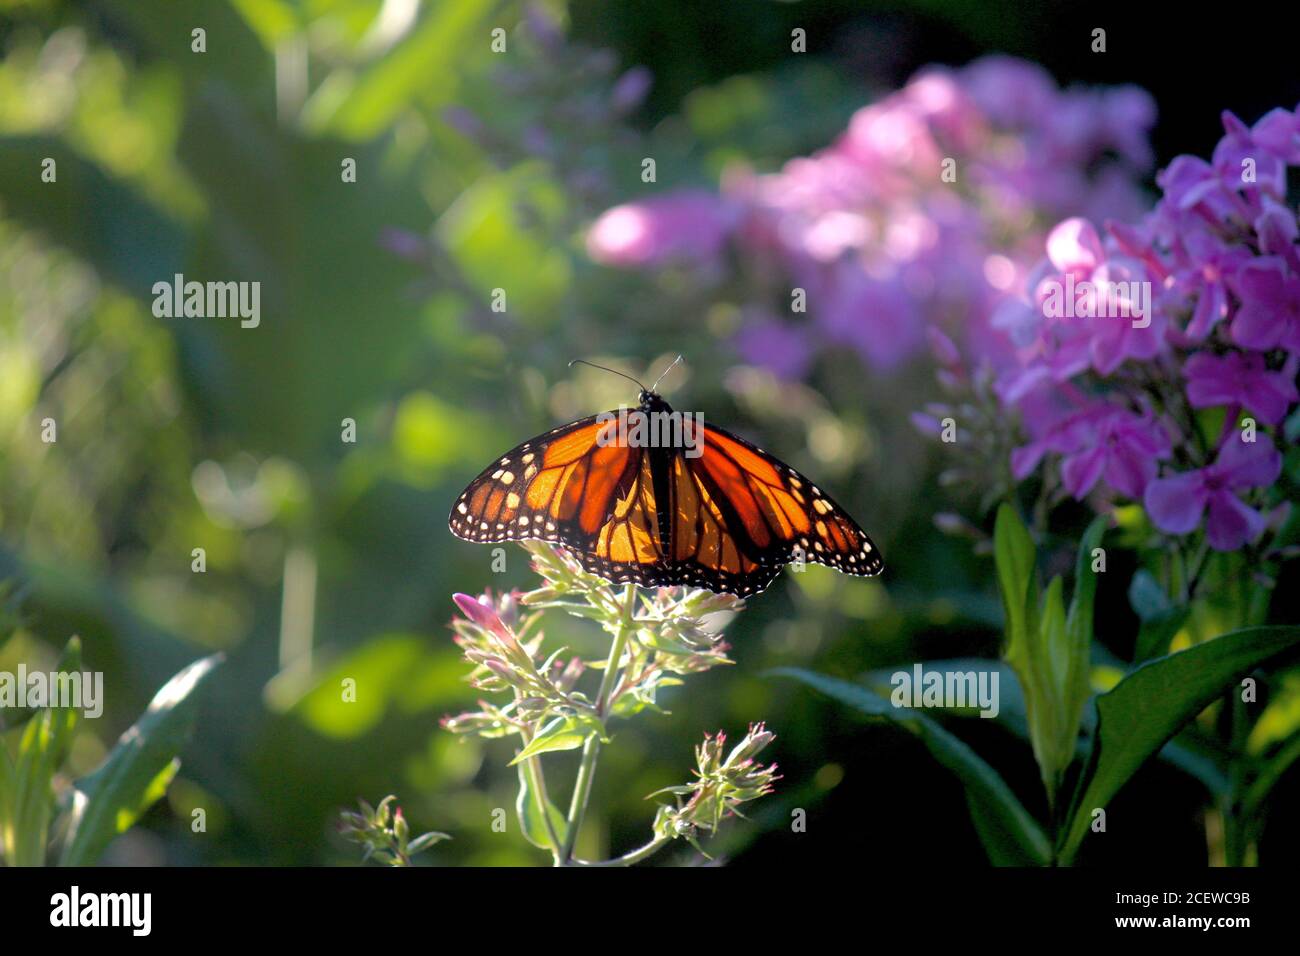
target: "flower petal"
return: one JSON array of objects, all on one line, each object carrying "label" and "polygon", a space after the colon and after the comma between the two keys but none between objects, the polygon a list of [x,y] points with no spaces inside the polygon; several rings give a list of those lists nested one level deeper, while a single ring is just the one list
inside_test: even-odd
[{"label": "flower petal", "polygon": [[1203,485],[1203,475],[1198,471],[1192,471],[1154,480],[1147,485],[1144,495],[1144,505],[1153,523],[1164,532],[1172,534],[1187,534],[1198,526],[1205,509],[1208,496]]},{"label": "flower petal", "polygon": [[1063,483],[1067,491],[1077,499],[1082,499],[1092,488],[1100,478],[1107,461],[1105,446],[1096,445],[1081,453],[1069,456],[1063,461],[1061,471]]},{"label": "flower petal", "polygon": [[1078,270],[1087,275],[1103,261],[1104,254],[1100,238],[1091,223],[1081,217],[1073,217],[1058,224],[1049,234],[1046,245],[1048,257],[1054,266],[1063,273]]},{"label": "flower petal", "polygon": [[1269,440],[1243,441],[1239,436],[1227,440],[1220,451],[1214,467],[1219,471],[1229,488],[1240,489],[1271,485],[1280,476],[1282,463],[1281,456]]},{"label": "flower petal", "polygon": [[1208,504],[1207,539],[1211,547],[1219,551],[1232,551],[1253,540],[1264,530],[1265,518],[1228,491],[1220,491],[1212,496]]}]

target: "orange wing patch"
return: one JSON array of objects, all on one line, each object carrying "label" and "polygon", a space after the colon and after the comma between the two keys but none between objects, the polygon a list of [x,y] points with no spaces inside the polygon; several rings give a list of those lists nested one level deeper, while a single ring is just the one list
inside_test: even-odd
[{"label": "orange wing patch", "polygon": [[[612,445],[595,448],[590,457],[588,484],[581,508],[579,519],[580,527],[589,534],[595,533],[607,515],[610,498],[623,476],[631,455],[631,448]],[[648,472],[648,460],[643,457],[644,467]]]},{"label": "orange wing patch", "polygon": [[611,570],[620,571],[623,564],[654,565],[663,561],[665,550],[659,538],[657,508],[653,490],[650,456],[641,456],[639,471],[624,495],[615,503],[612,513],[601,527],[596,541],[595,556],[611,564]]},{"label": "orange wing patch", "polygon": [[710,427],[704,429],[704,452],[698,462],[720,498],[724,498],[739,522],[747,541],[741,541],[742,558],[755,560],[761,565],[793,561],[801,552],[805,558],[851,574],[874,575],[884,566],[871,541],[851,517],[799,472],[739,438]]},{"label": "orange wing patch", "polygon": [[472,541],[487,542],[529,539],[549,540],[578,547],[587,545],[609,509],[618,485],[640,454],[635,448],[598,445],[599,434],[605,426],[598,415],[529,441],[505,454],[476,478],[455,503],[448,523],[454,534]]},{"label": "orange wing patch", "polygon": [[595,447],[601,432],[607,427],[606,423],[597,421],[590,425],[574,430],[553,441],[546,447],[541,467],[547,468],[566,465],[579,459],[586,455]]},{"label": "orange wing patch", "polygon": [[556,490],[563,472],[563,468],[553,468],[540,472],[528,487],[525,498],[530,509],[540,511],[547,510]]},{"label": "orange wing patch", "polygon": [[676,561],[693,563],[705,571],[725,575],[739,575],[757,567],[757,563],[742,555],[733,534],[729,531],[724,513],[703,482],[681,455],[673,458],[672,486],[675,494],[675,508],[672,528],[673,554]]},{"label": "orange wing patch", "polygon": [[711,439],[706,441],[701,459],[703,466],[731,507],[735,511],[751,541],[759,548],[765,548],[771,541],[769,528],[752,490],[750,480],[733,459],[719,450]]},{"label": "orange wing patch", "polygon": [[721,434],[715,429],[706,429],[704,431],[706,447],[711,444],[732,459],[739,468],[762,483],[773,486],[781,484],[780,476],[772,463],[739,442]]},{"label": "orange wing patch", "polygon": [[575,515],[584,493],[589,466],[589,459],[581,458],[576,460],[567,467],[561,480],[560,487],[551,506],[551,513],[555,518],[567,521]]}]

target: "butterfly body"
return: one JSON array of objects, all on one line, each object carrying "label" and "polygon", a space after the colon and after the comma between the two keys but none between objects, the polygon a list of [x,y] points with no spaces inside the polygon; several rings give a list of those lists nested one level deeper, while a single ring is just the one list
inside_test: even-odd
[{"label": "butterfly body", "polygon": [[[806,559],[855,575],[877,575],[884,567],[877,550],[859,525],[805,476],[744,440],[691,415],[680,415],[655,391],[642,388],[637,409],[608,412],[567,424],[515,447],[488,466],[455,501],[448,521],[453,534],[476,543],[534,539],[553,542],[572,552],[586,569],[610,580],[650,586],[689,585],[746,596],[765,590],[786,563]],[[640,412],[650,429],[625,429],[627,419]],[[672,429],[654,430],[661,422],[672,422]],[[672,434],[674,441],[652,440]]]}]

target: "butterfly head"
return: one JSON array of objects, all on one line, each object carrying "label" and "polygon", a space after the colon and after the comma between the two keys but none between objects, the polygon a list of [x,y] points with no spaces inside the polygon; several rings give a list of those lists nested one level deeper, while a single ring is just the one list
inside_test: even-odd
[{"label": "butterfly head", "polygon": [[671,412],[672,410],[669,404],[657,393],[648,389],[643,388],[639,394],[639,406],[641,410],[648,413],[659,412]]}]

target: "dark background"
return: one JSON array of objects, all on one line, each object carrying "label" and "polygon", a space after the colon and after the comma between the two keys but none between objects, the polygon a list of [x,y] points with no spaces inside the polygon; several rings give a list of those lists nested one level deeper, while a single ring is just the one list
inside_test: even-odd
[{"label": "dark background", "polygon": [[[677,2],[602,3],[592,0],[571,5],[574,34],[596,44],[617,49],[627,62],[645,63],[659,78],[646,111],[655,120],[672,113],[691,90],[735,74],[773,67],[782,62],[792,28],[806,29],[809,53],[835,63],[839,70],[865,84],[895,89],[920,67],[930,63],[963,64],[986,53],[1001,52],[1031,60],[1045,67],[1062,85],[1134,83],[1147,89],[1159,104],[1159,121],[1152,138],[1161,167],[1180,152],[1207,156],[1222,132],[1214,117],[1225,108],[1250,123],[1276,105],[1292,108],[1300,98],[1291,25],[1279,7],[1251,16],[1195,12],[1194,5],[1153,3],[995,2],[902,3],[843,2],[728,4]],[[1090,51],[1094,28],[1106,29],[1106,53]]]}]

